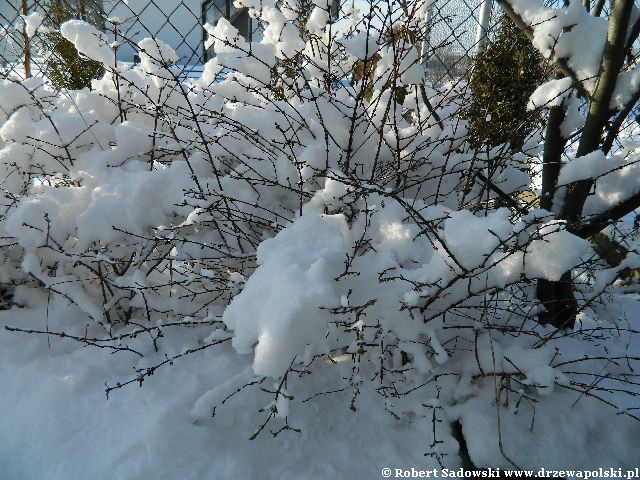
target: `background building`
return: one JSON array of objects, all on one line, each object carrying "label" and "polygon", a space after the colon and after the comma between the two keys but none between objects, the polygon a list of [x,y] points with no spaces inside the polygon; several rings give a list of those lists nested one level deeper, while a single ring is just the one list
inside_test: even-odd
[{"label": "background building", "polygon": [[[111,39],[125,38],[132,42],[123,42],[118,51],[119,61],[137,62],[136,43],[146,37],[157,38],[175,49],[188,76],[198,75],[202,64],[213,55],[212,47],[206,52],[204,45],[207,35],[203,27],[206,22],[213,25],[221,18],[228,18],[245,38],[256,40],[258,35],[257,22],[250,18],[246,9],[237,9],[233,4],[233,0],[0,0],[0,28],[5,35],[0,35],[0,60],[5,67],[4,71],[22,62],[25,40],[21,29],[16,29],[22,13],[40,12],[45,16],[53,3],[61,4],[78,13],[77,17],[86,18],[103,30],[110,32]],[[479,20],[483,6],[488,3],[489,9],[487,32],[493,29],[499,9],[490,9],[493,0],[435,0],[430,7],[429,32],[429,41],[422,45],[423,54],[427,60],[427,77],[434,81],[447,77],[458,77],[466,72],[469,59],[477,42]],[[37,35],[31,42],[31,58],[36,64],[44,53],[38,47]],[[113,22],[117,22],[117,36],[114,32]]]},{"label": "background building", "polygon": [[[22,53],[24,40],[21,31],[13,27],[20,24],[20,17],[24,11],[29,13],[40,12],[45,16],[52,3],[58,2],[77,12],[79,17],[90,18],[113,37],[113,24],[107,20],[118,22],[118,29],[122,35],[134,43],[146,37],[156,38],[173,47],[180,58],[180,63],[187,66],[200,65],[212,56],[212,51],[205,52],[204,43],[207,35],[203,28],[204,23],[214,24],[222,17],[229,18],[243,36],[250,39],[252,28],[252,20],[245,9],[237,9],[233,4],[233,0],[106,0],[0,0],[0,26],[5,34],[0,36],[0,59],[5,63],[16,60],[19,53]],[[136,50],[132,44],[124,44],[119,48],[118,56],[121,61],[134,62],[136,58]],[[38,55],[35,46],[37,38],[34,42],[34,58]]]}]

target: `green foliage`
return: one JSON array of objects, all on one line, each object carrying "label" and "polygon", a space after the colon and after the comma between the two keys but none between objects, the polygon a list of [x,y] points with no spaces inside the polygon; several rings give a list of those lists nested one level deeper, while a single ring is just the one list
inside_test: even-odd
[{"label": "green foliage", "polygon": [[[50,55],[46,63],[47,75],[55,89],[59,91],[64,89],[77,90],[90,86],[92,79],[100,78],[105,74],[105,70],[101,63],[88,59],[82,58],[72,43],[64,38],[59,32],[55,31],[46,35],[46,42]],[[80,18],[97,26],[97,21],[95,16],[87,14],[85,3],[81,1],[74,7],[67,4],[62,0],[51,0],[47,7],[47,18],[52,30],[58,30],[64,21],[74,18]]]},{"label": "green foliage", "polygon": [[467,115],[469,122],[471,144],[475,149],[487,144],[492,147],[508,143],[514,151],[521,149],[527,136],[538,126],[540,118],[526,109],[529,97],[546,76],[543,59],[526,37],[508,17],[503,16],[500,29],[496,40],[473,59],[470,88],[473,93],[473,99]]}]

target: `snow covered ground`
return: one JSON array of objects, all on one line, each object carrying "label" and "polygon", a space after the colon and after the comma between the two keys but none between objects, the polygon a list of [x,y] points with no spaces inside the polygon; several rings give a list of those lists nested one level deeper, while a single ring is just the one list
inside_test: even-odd
[{"label": "snow covered ground", "polygon": [[[80,347],[76,342],[52,338],[50,344],[45,336],[3,332],[0,336],[0,386],[0,412],[0,470],[2,480],[65,480],[90,478],[95,480],[284,479],[379,479],[381,468],[440,468],[435,457],[425,455],[434,439],[430,415],[399,421],[385,411],[377,393],[365,390],[360,396],[356,413],[349,408],[349,394],[322,395],[300,405],[290,423],[302,432],[285,431],[275,438],[266,431],[251,442],[249,438],[265,416],[257,412],[269,398],[259,391],[249,390],[219,408],[215,418],[200,417],[193,407],[206,390],[221,384],[250,365],[251,356],[238,354],[226,344],[185,357],[148,378],[140,389],[134,385],[112,391],[108,400],[104,394],[105,382],[111,385],[130,376],[137,359],[127,352],[113,355],[102,349]],[[503,448],[508,457],[524,468],[633,468],[639,462],[640,425],[579,394],[568,391],[553,395],[553,401],[538,403],[531,432],[532,410],[523,402],[517,415],[509,407],[500,411]],[[479,466],[511,468],[499,451],[496,410],[490,381],[475,390],[476,395],[450,410],[450,416],[459,413],[472,460]],[[46,328],[46,311],[24,309],[1,312],[0,323],[23,327]],[[445,423],[440,430],[444,466],[460,466],[456,445]],[[55,309],[48,319],[50,325],[68,321],[74,310]],[[639,314],[637,295],[618,299],[628,313]],[[306,380],[309,391],[322,388],[318,374]],[[339,365],[325,367],[325,381],[335,375]]]},{"label": "snow covered ground", "polygon": [[[220,479],[274,479],[377,478],[382,466],[425,465],[424,451],[428,442],[419,424],[399,423],[380,410],[379,401],[363,402],[356,414],[350,410],[348,399],[340,395],[307,402],[302,433],[284,432],[275,439],[269,432],[253,441],[248,440],[255,430],[261,417],[256,413],[260,399],[255,393],[243,396],[221,409],[215,420],[195,419],[191,413],[195,403],[205,390],[221,383],[250,364],[250,358],[237,355],[229,345],[192,355],[151,377],[140,390],[136,385],[112,392],[108,402],[104,392],[104,380],[115,383],[117,377],[130,375],[132,356],[110,355],[102,350],[78,347],[76,343],[52,340],[50,348],[44,336],[21,336],[1,332],[0,337],[1,367],[0,424],[0,470],[2,480],[139,479],[159,480]],[[45,311],[12,311],[2,313],[2,323],[44,325]]]},{"label": "snow covered ground", "polygon": [[[14,302],[23,308],[0,312],[0,480],[359,479],[379,478],[383,468],[420,469],[460,468],[465,444],[474,466],[531,469],[637,468],[640,463],[639,296],[619,294],[618,276],[640,268],[640,254],[630,226],[608,234],[625,243],[628,255],[617,267],[604,263],[587,238],[561,212],[567,192],[563,185],[586,179],[595,183],[578,224],[601,228],[615,209],[637,197],[640,166],[640,132],[633,129],[617,153],[571,156],[563,167],[550,211],[521,205],[514,198],[531,187],[529,175],[540,163],[540,139],[503,159],[497,148],[475,151],[469,142],[465,106],[470,97],[463,85],[425,85],[418,49],[402,36],[379,31],[367,12],[345,12],[350,31],[334,35],[328,22],[328,3],[317,0],[301,36],[292,4],[266,5],[257,0],[241,0],[266,25],[263,41],[248,43],[225,19],[206,29],[217,53],[197,80],[181,83],[178,54],[168,45],[150,38],[138,42],[139,65],[117,65],[107,35],[76,19],[63,24],[60,33],[84,55],[105,65],[106,73],[86,90],[56,93],[40,78],[0,81],[0,182],[6,205],[0,216],[0,283],[15,286]],[[593,19],[577,0],[559,13],[529,0],[514,0],[513,8],[535,26],[534,42],[545,56],[562,55],[586,90],[593,89],[607,30],[605,18]],[[622,108],[640,74],[637,65],[617,88],[613,107]],[[536,93],[537,103],[549,101],[568,87],[552,82]],[[584,114],[571,99],[575,112],[562,127],[572,131],[584,124]],[[375,59],[371,79],[354,75]],[[557,293],[545,299],[542,280]],[[421,19],[427,4],[420,1],[414,12]],[[465,443],[453,434],[458,421]],[[383,26],[398,19],[389,11]],[[574,46],[593,44],[588,54]]]}]

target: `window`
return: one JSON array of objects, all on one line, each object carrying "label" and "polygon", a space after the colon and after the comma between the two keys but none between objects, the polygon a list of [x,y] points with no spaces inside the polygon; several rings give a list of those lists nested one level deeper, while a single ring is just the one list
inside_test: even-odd
[{"label": "window", "polygon": [[[251,41],[251,19],[248,14],[248,9],[244,8],[240,9],[236,8],[233,4],[233,0],[206,0],[202,5],[202,20],[203,24],[208,23],[215,26],[220,18],[227,18],[229,21],[245,39]],[[204,61],[211,59],[214,55],[213,46],[204,51]]]},{"label": "window", "polygon": [[339,20],[340,14],[340,0],[332,0],[330,4],[329,13],[330,18],[330,22],[335,22]]}]

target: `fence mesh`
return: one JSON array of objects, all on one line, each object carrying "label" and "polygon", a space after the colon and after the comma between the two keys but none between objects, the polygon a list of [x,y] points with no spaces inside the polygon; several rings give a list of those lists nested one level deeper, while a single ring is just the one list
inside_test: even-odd
[{"label": "fence mesh", "polygon": [[[12,77],[18,79],[39,75],[52,77],[55,71],[57,57],[66,53],[57,46],[55,32],[63,21],[75,18],[87,21],[106,33],[110,42],[117,42],[117,61],[133,63],[139,61],[136,43],[147,37],[161,40],[173,48],[179,57],[176,67],[181,79],[200,77],[205,61],[215,56],[212,47],[206,48],[207,33],[204,27],[205,23],[214,24],[221,18],[227,18],[245,38],[257,41],[261,35],[257,21],[249,17],[246,9],[236,8],[231,0],[0,0],[0,78]],[[427,80],[434,83],[464,78],[468,79],[474,56],[494,40],[499,33],[502,14],[500,7],[492,0],[434,0],[426,10],[425,29],[418,40]],[[336,19],[350,9],[381,4],[380,11],[393,7],[400,11],[402,3],[389,0],[335,0]],[[620,131],[631,132],[637,123],[638,111],[634,111]],[[605,17],[608,10],[607,2],[594,1],[592,8],[602,8]],[[386,22],[394,16],[387,13],[380,15],[380,22]],[[74,71],[73,76],[91,75],[92,72]],[[546,0],[547,5],[558,5],[560,0]]]},{"label": "fence mesh", "polygon": [[[26,76],[35,75],[46,70],[47,60],[52,54],[48,37],[51,30],[57,26],[52,10],[61,8],[64,19],[77,18],[86,20],[107,33],[111,41],[127,39],[118,49],[118,60],[126,62],[136,62],[135,43],[145,37],[160,39],[175,49],[180,58],[180,67],[186,77],[198,77],[202,65],[213,53],[205,49],[206,33],[203,27],[205,22],[214,23],[220,17],[230,18],[232,22],[245,37],[250,36],[255,40],[259,35],[256,23],[243,11],[233,6],[232,0],[0,0],[0,58],[3,78],[9,75]],[[488,0],[437,0],[428,8],[428,31],[422,45],[422,53],[426,61],[426,78],[435,81],[457,78],[467,72],[469,61],[477,49],[479,29],[485,28],[488,40],[492,38],[500,18],[500,9],[494,4],[485,25],[481,26],[481,9]],[[342,11],[355,4],[347,0],[339,4]],[[42,26],[32,31],[38,19],[33,14],[41,14]]]}]

